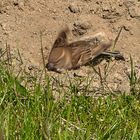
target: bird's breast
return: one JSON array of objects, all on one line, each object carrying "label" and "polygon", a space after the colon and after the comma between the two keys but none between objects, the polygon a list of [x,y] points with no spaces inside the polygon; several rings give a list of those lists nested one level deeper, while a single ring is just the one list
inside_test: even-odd
[{"label": "bird's breast", "polygon": [[64,69],[71,69],[72,67],[72,58],[71,49],[67,47],[61,47],[53,49],[50,56],[49,63],[52,63],[55,68]]},{"label": "bird's breast", "polygon": [[63,64],[63,68],[67,69],[71,69],[72,67],[72,58],[71,49],[69,48],[64,48],[63,51],[62,55],[63,57],[62,56],[61,60]]}]

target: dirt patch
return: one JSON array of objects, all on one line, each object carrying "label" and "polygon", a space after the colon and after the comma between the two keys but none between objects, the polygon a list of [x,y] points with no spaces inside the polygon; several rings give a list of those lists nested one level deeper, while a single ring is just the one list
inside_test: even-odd
[{"label": "dirt patch", "polygon": [[[116,90],[128,90],[129,86],[128,78],[125,73],[130,72],[129,64],[130,66],[129,54],[131,54],[134,60],[137,73],[140,77],[140,2],[136,0],[106,0],[108,1],[97,0],[93,1],[89,0],[76,0],[78,1],[70,0],[16,0],[2,0],[0,3],[0,47],[5,49],[7,43],[10,47],[13,54],[19,49],[22,59],[24,65],[42,68],[42,59],[40,47],[41,45],[40,32],[44,33],[43,34],[42,39],[46,63],[47,62],[47,58],[53,43],[59,31],[67,25],[71,31],[69,38],[70,41],[78,39],[82,37],[89,36],[101,31],[105,32],[110,38],[115,39],[121,26],[124,26],[124,30],[123,30],[119,39],[116,45],[116,49],[123,53],[126,60],[125,62],[119,61],[112,61],[111,64],[113,66],[108,77],[108,86]],[[78,75],[87,76],[93,76],[93,69],[90,67],[82,67],[81,69],[74,71],[68,72],[72,77],[74,72]],[[62,77],[66,79],[65,73],[60,75],[52,72],[47,73],[56,77]],[[92,85],[100,86],[99,79],[98,75],[94,80]],[[104,68],[106,64],[106,61],[104,61],[98,65],[102,69],[102,73],[104,73]]]}]

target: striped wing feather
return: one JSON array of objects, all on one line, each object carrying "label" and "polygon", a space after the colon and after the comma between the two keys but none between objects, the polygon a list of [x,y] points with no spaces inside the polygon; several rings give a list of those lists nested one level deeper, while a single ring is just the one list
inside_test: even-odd
[{"label": "striped wing feather", "polygon": [[83,42],[85,41],[80,42],[82,41],[78,42],[76,42],[69,45],[70,48],[71,46],[72,50],[72,63],[74,68],[77,67],[79,67],[86,64],[93,59],[99,55],[104,51],[110,47],[111,45],[110,43],[106,44],[102,44],[98,45],[96,44],[92,44],[90,41],[86,42],[88,41]]}]

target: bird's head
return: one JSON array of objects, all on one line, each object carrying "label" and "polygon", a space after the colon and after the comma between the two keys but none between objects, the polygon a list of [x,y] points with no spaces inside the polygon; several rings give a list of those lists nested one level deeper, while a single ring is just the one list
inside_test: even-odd
[{"label": "bird's head", "polygon": [[49,71],[56,71],[57,70],[54,65],[53,63],[49,63],[49,61],[46,65],[46,67],[48,70]]}]

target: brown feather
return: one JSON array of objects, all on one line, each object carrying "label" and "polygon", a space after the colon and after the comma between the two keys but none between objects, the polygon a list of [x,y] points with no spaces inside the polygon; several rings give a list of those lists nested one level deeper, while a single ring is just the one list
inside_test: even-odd
[{"label": "brown feather", "polygon": [[68,43],[67,34],[69,33],[69,29],[67,27],[61,31],[58,35],[58,36],[53,45],[53,48],[62,47],[66,46]]},{"label": "brown feather", "polygon": [[81,66],[86,64],[93,59],[99,55],[103,52],[107,50],[111,45],[111,43],[95,43],[95,39],[84,40],[78,41],[68,44],[67,37],[67,30],[63,30],[63,31],[59,33],[58,37],[55,42],[50,53],[47,66],[48,70],[54,70],[56,71],[58,69],[69,69],[67,70],[79,68]]}]

